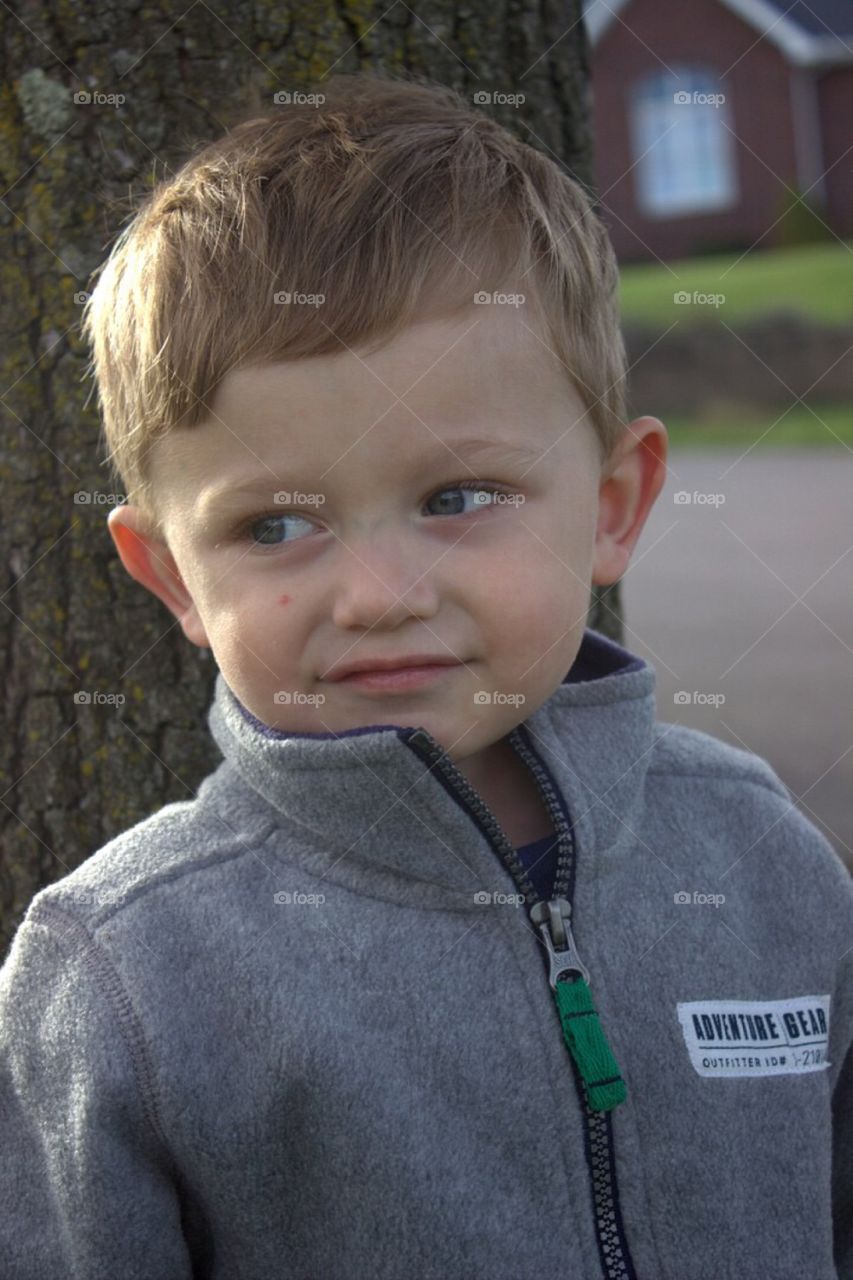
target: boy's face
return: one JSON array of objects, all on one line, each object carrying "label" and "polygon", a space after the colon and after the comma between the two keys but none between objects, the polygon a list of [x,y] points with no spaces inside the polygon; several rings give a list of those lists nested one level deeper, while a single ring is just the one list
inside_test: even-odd
[{"label": "boy's face", "polygon": [[[226,375],[204,426],[167,435],[154,449],[153,471],[166,542],[150,539],[134,507],[114,509],[108,524],[126,569],[167,603],[194,644],[210,647],[227,683],[245,706],[268,725],[297,732],[336,732],[376,723],[424,726],[457,762],[478,756],[541,706],[565,676],[578,651],[587,618],[591,582],[610,583],[620,577],[665,475],[666,432],[653,417],[633,422],[603,474],[591,423],[556,357],[525,326],[521,307],[474,305],[454,317],[415,323],[382,350],[365,357],[351,351],[238,371]],[[453,660],[424,683],[394,692],[333,679],[337,666],[365,659],[399,659],[413,654]],[[490,454],[468,452],[470,439],[489,442]],[[256,481],[253,491],[237,491],[247,478]],[[273,498],[284,490],[294,496],[288,504]],[[477,480],[487,492],[461,488]]]}]

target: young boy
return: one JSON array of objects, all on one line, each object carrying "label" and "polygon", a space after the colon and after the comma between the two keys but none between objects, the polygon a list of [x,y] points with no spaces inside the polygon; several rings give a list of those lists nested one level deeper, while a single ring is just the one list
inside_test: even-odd
[{"label": "young boy", "polygon": [[843,865],[764,759],[656,718],[654,668],[586,626],[591,586],[619,580],[666,476],[666,429],[652,416],[626,423],[615,256],[583,190],[555,165],[445,88],[363,75],[330,80],[323,101],[280,106],[204,149],[151,195],[113,251],[86,310],[104,425],[128,503],[113,510],[108,527],[126,570],[165,603],[193,644],[211,650],[218,669],[209,726],[224,758],[191,801],[167,804],[34,898],[0,976],[1,1273],[12,1280],[364,1280],[540,1280],[544,1276],[701,1280],[853,1277],[853,889]]}]

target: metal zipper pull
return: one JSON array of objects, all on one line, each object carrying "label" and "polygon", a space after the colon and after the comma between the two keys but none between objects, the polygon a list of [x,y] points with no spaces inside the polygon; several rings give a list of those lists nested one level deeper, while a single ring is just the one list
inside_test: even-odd
[{"label": "metal zipper pull", "polygon": [[[627,1098],[627,1091],[617,1063],[608,1043],[593,1004],[589,983],[589,972],[579,957],[570,925],[571,905],[566,899],[557,898],[535,904],[528,915],[538,929],[549,954],[549,982],[553,990],[565,1041],[582,1077],[590,1109],[598,1111],[610,1110]],[[573,978],[566,976],[571,973],[579,975]]]},{"label": "metal zipper pull", "polygon": [[555,991],[561,973],[576,971],[589,983],[589,972],[579,957],[570,926],[571,906],[566,899],[558,898],[537,903],[530,910],[530,918],[539,930],[549,954],[549,981]]}]

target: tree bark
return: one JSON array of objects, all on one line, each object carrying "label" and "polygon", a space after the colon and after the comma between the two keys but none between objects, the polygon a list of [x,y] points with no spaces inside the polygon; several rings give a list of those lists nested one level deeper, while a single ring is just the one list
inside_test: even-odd
[{"label": "tree bark", "polygon": [[[487,107],[531,144],[548,152],[591,190],[592,168],[588,64],[579,0],[467,4],[435,0],[417,6],[341,1],[322,10],[290,0],[274,5],[161,6],[126,3],[105,8],[86,0],[72,6],[4,6],[0,165],[6,286],[2,300],[3,432],[0,441],[0,484],[2,488],[0,649],[5,673],[0,753],[0,957],[35,891],[64,875],[117,834],[171,801],[189,800],[220,758],[205,724],[216,670],[211,654],[191,646],[167,609],[126,575],[107,532],[103,449],[85,349],[79,331],[81,296],[131,210],[126,193],[138,196],[179,165],[196,142],[218,136],[251,105],[268,106],[277,90],[317,88],[329,72],[376,68],[415,72],[471,93],[482,90],[525,94],[521,107]],[[595,592],[589,623],[620,640],[618,583],[603,607]],[[74,101],[80,93],[126,96],[124,103]],[[81,491],[96,495],[89,503],[74,500]],[[89,691],[90,703],[75,701],[80,690]]]}]

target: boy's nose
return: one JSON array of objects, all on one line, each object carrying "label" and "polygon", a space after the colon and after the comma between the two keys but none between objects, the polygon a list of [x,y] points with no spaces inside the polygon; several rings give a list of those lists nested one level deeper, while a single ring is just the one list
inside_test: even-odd
[{"label": "boy's nose", "polygon": [[352,547],[341,577],[335,587],[333,618],[336,625],[343,629],[381,625],[386,628],[392,628],[412,616],[427,618],[434,616],[438,607],[438,595],[430,565],[414,567],[404,554],[384,551],[377,552],[374,544],[373,550],[363,545],[358,548]]}]

